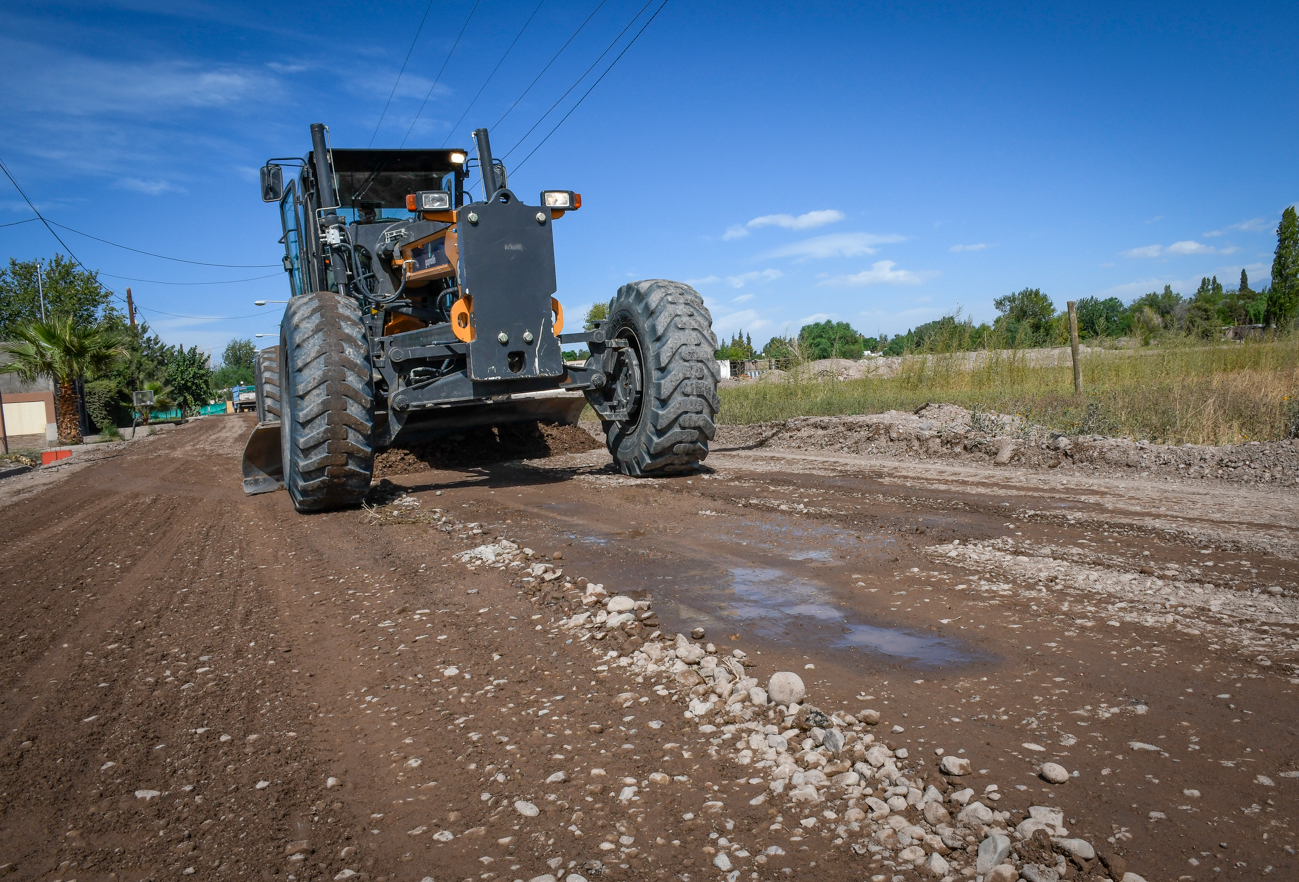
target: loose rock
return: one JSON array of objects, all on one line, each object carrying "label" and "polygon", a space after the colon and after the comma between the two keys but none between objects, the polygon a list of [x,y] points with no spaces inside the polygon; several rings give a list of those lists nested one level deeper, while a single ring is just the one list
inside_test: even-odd
[{"label": "loose rock", "polygon": [[793,672],[777,672],[770,678],[767,690],[771,700],[777,704],[788,705],[801,702],[806,697],[806,688],[801,678]]},{"label": "loose rock", "polygon": [[940,765],[940,769],[942,773],[950,776],[962,776],[969,775],[972,769],[970,760],[952,755],[947,755],[942,758]]},{"label": "loose rock", "polygon": [[1062,784],[1067,782],[1070,776],[1069,772],[1062,766],[1056,763],[1049,762],[1042,764],[1039,770],[1039,775],[1045,780],[1053,784]]}]

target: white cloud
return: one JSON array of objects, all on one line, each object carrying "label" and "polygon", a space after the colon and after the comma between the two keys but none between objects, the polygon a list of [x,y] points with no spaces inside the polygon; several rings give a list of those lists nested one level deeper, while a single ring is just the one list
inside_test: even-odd
[{"label": "white cloud", "polygon": [[875,253],[877,245],[895,243],[905,241],[905,237],[896,234],[880,235],[865,233],[843,233],[824,235],[788,244],[770,253],[768,257],[791,257],[800,261],[812,259],[823,259],[833,257],[852,257]]},{"label": "white cloud", "polygon": [[747,237],[751,229],[773,226],[795,230],[812,229],[842,220],[847,216],[837,210],[827,209],[812,211],[796,216],[788,214],[777,214],[762,216],[752,219],[744,225],[732,225],[723,235],[723,240],[733,240]]},{"label": "white cloud", "polygon": [[948,250],[953,253],[968,252],[975,252],[985,250],[990,246],[985,243],[967,244],[956,244]]},{"label": "white cloud", "polygon": [[1229,225],[1221,229],[1204,233],[1204,237],[1215,237],[1224,235],[1229,231],[1254,232],[1270,232],[1272,228],[1269,221],[1264,218],[1254,218],[1235,224]]},{"label": "white cloud", "polygon": [[1152,224],[1164,219],[1164,215],[1158,215],[1144,221],[1147,224]]},{"label": "white cloud", "polygon": [[828,320],[839,320],[839,314],[814,313],[799,320],[798,325],[802,326],[810,324],[818,324]]},{"label": "white cloud", "polygon": [[732,299],[730,303],[743,303],[753,299],[755,295],[752,293],[746,293],[738,296]]},{"label": "white cloud", "polygon": [[184,189],[165,180],[146,180],[130,177],[119,179],[114,183],[114,187],[155,196],[170,192],[185,193]]},{"label": "white cloud", "polygon": [[876,284],[900,284],[913,285],[922,283],[922,276],[910,271],[893,269],[897,265],[892,261],[885,260],[875,262],[870,269],[855,274],[835,276],[818,284],[825,285],[839,285],[861,287]]},{"label": "white cloud", "polygon": [[1160,256],[1163,250],[1161,245],[1156,244],[1131,249],[1121,252],[1122,255],[1131,258],[1152,258]]},{"label": "white cloud", "polygon": [[773,322],[762,318],[756,310],[748,309],[721,315],[714,314],[713,327],[719,339],[723,337],[742,330],[750,334],[757,333],[772,326]]},{"label": "white cloud", "polygon": [[1173,243],[1166,250],[1167,254],[1184,255],[1213,253],[1216,249],[1191,240],[1186,240]]},{"label": "white cloud", "polygon": [[788,229],[798,230],[815,228],[843,220],[846,216],[838,210],[816,210],[797,216],[786,214],[778,214],[763,216],[750,220],[747,225],[750,229],[768,226],[776,226]]},{"label": "white cloud", "polygon": [[715,275],[710,275],[705,277],[694,279],[686,279],[684,283],[692,287],[696,287],[711,284],[720,281],[719,277]]},{"label": "white cloud", "polygon": [[770,281],[782,277],[783,273],[779,269],[770,268],[762,271],[752,271],[737,275],[727,277],[727,281],[733,288],[742,288],[747,282],[762,281]]}]

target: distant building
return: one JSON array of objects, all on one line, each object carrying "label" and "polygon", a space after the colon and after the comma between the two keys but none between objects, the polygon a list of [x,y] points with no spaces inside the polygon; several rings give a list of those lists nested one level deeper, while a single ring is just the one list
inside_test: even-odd
[{"label": "distant building", "polygon": [[[33,383],[23,383],[16,374],[0,373],[0,399],[3,403],[3,412],[5,432],[9,439],[11,449],[26,447],[43,447],[46,443],[58,441],[55,411],[54,387],[52,381],[46,379]],[[0,352],[0,365],[6,364],[11,358]]]}]

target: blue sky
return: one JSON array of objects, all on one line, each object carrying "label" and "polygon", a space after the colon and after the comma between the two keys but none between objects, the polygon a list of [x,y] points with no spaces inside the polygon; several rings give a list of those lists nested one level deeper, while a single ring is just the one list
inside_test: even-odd
[{"label": "blue sky", "polygon": [[[61,231],[76,254],[118,292],[130,284],[146,319],[167,340],[219,351],[229,338],[276,331],[280,307],[259,310],[252,301],[286,297],[276,212],[259,201],[255,172],[267,157],[305,154],[311,121],[328,123],[335,146],[399,146],[471,146],[471,129],[488,124],[498,156],[510,150],[511,187],[530,200],[542,187],[580,190],[585,206],[556,225],[560,297],[572,315],[629,280],[657,277],[690,281],[705,295],[721,335],[743,328],[758,342],[828,316],[868,332],[896,333],[959,308],[979,321],[993,318],[992,298],[1025,287],[1040,287],[1058,303],[1091,295],[1131,297],[1168,285],[1189,294],[1205,274],[1233,285],[1245,266],[1256,288],[1267,279],[1280,211],[1299,198],[1299,67],[1294,63],[1299,4],[860,5],[668,2],[612,71],[521,169],[513,171],[660,5],[608,0],[503,122],[495,124],[600,0],[436,0],[381,127],[374,129],[428,2],[340,3],[305,16],[301,5],[143,1],[51,2],[0,7],[0,155],[49,219],[137,249],[232,267],[203,267],[144,256]],[[0,228],[0,257],[49,257],[58,246],[38,223]],[[524,135],[634,19],[619,43],[529,137]],[[31,216],[16,192],[0,189],[0,224]],[[519,40],[484,89],[484,81],[517,35]]]}]

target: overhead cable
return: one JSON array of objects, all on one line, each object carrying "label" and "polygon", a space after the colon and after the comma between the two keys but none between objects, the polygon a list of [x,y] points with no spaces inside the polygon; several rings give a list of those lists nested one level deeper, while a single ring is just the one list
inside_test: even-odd
[{"label": "overhead cable", "polygon": [[535,8],[488,77],[475,95],[462,115],[450,129],[447,136],[442,145],[444,147],[458,128],[492,79],[500,68],[537,13],[546,0],[541,0]]},{"label": "overhead cable", "polygon": [[583,21],[529,85],[511,105],[491,128],[496,129],[536,84],[539,80],[600,9],[604,6],[607,0],[601,0],[594,10]]},{"label": "overhead cable", "polygon": [[529,153],[515,167],[515,171],[522,167],[526,162],[558,129],[566,121],[618,62],[666,5],[669,0],[664,0],[660,5],[627,45],[566,114]]},{"label": "overhead cable", "polygon": [[276,268],[280,264],[252,265],[243,265],[203,262],[179,258],[146,251],[117,243],[92,235],[57,222],[47,221],[46,224],[52,224],[75,234],[115,247],[152,257],[177,262],[194,265],[225,268]]},{"label": "overhead cable", "polygon": [[471,11],[432,84],[410,125],[399,147],[403,147],[439,81],[467,28],[482,0],[476,0]]},{"label": "overhead cable", "polygon": [[34,217],[23,220],[8,223],[0,224],[0,228],[5,227],[13,226],[37,221],[39,219]]},{"label": "overhead cable", "polygon": [[201,286],[243,283],[277,277],[283,273],[274,273],[266,275],[241,279],[193,282],[173,281],[167,281],[121,276],[98,271],[99,275],[121,280],[153,284],[181,286]]},{"label": "overhead cable", "polygon": [[[0,158],[0,169],[23,198],[36,216],[45,226],[51,234],[67,252],[72,261],[86,271],[98,275],[97,271],[90,270],[72,251],[53,228],[52,225],[71,230],[63,225],[47,220],[39,211],[27,196],[25,192],[10,172],[4,162]],[[197,316],[181,315],[148,308],[137,303],[133,305],[139,309],[175,317],[206,320],[221,320],[247,318],[265,314],[265,312],[241,316],[226,317],[210,316]],[[106,290],[126,304],[126,299],[120,294],[105,286]],[[175,258],[166,258],[168,259],[179,260]],[[80,232],[73,229],[72,232]],[[83,233],[79,235],[89,235]],[[127,246],[117,246],[125,248]],[[192,263],[191,261],[181,261]],[[89,238],[97,238],[92,236]]]},{"label": "overhead cable", "polygon": [[648,0],[645,4],[633,17],[608,46],[571,86],[565,91],[537,121],[502,158],[502,160],[509,157],[544,120],[580,83],[598,64],[616,44],[646,9],[652,4],[654,0]]},{"label": "overhead cable", "polygon": [[429,0],[424,13],[393,86],[367,147],[372,146],[375,138],[390,106],[397,87],[409,61],[431,8],[433,0]]}]

